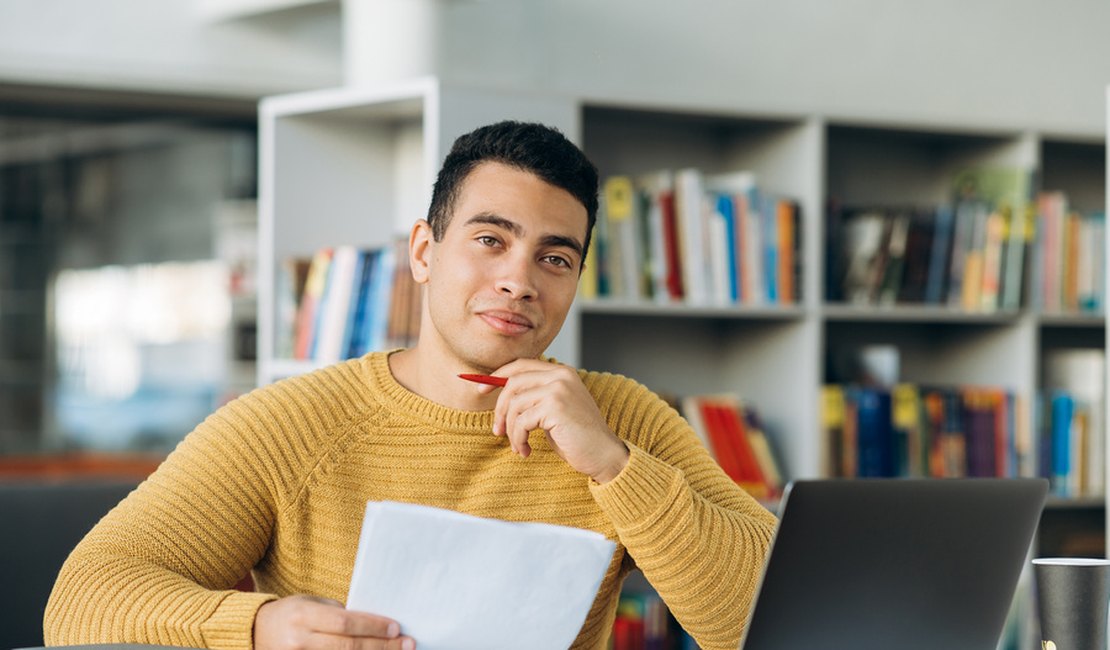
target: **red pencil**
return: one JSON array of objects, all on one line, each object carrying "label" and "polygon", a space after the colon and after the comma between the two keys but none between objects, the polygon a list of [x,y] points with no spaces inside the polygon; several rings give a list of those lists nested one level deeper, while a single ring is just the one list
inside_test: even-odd
[{"label": "red pencil", "polygon": [[468,381],[500,387],[505,387],[509,378],[489,375],[462,373],[457,376]]}]

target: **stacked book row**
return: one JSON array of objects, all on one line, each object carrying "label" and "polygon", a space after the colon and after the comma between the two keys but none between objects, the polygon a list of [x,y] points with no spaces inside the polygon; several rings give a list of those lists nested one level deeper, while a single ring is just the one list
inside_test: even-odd
[{"label": "stacked book row", "polygon": [[420,319],[420,291],[408,268],[407,247],[402,243],[381,248],[361,249],[351,246],[328,247],[319,250],[310,258],[288,258],[280,265],[276,291],[278,313],[276,339],[277,357],[331,363],[362,355],[370,351],[406,346],[415,341]]},{"label": "stacked book row", "polygon": [[922,477],[945,478],[978,477],[1044,477],[1050,481],[1054,494],[1064,497],[1101,496],[1105,479],[1103,465],[1104,438],[1101,403],[1059,390],[1043,393],[1034,400],[1031,422],[1022,397],[1004,389],[992,387],[927,387],[902,383],[890,389],[866,386],[833,384],[822,387],[822,420],[828,448],[828,475],[838,477]]},{"label": "stacked book row", "polygon": [[1032,301],[1034,307],[1043,312],[1102,312],[1105,306],[1106,264],[1104,243],[1105,215],[1101,213],[1081,214],[1068,208],[1067,196],[1060,192],[1044,192],[1037,199],[1037,231],[1033,254]]},{"label": "stacked book row", "polygon": [[650,592],[626,592],[621,594],[614,623],[610,646],[612,650],[697,650],[698,646],[691,636],[685,632],[670,613],[666,605],[658,594]]},{"label": "stacked book row", "polygon": [[779,464],[765,429],[755,409],[733,394],[687,396],[681,400],[681,412],[725,473],[755,498],[766,501],[782,496],[783,479]]},{"label": "stacked book row", "polygon": [[995,208],[985,201],[967,199],[950,206],[931,208],[878,208],[856,209],[834,208],[829,216],[830,270],[829,300],[864,305],[906,303],[935,304],[972,312],[988,312],[1018,309],[1022,303],[1026,261],[1034,232],[1034,215],[1027,209]]},{"label": "stacked book row", "polygon": [[933,208],[831,208],[828,220],[828,300],[866,305],[933,304],[970,312],[1013,311],[1027,304],[1043,312],[1098,312],[1104,308],[1105,285],[1104,214],[1096,213],[1084,215],[1068,210],[1066,197],[1061,192],[1044,192],[1035,201],[1015,207],[967,197],[952,204]]},{"label": "stacked book row", "polygon": [[695,168],[637,176],[614,176],[604,180],[598,217],[580,287],[581,297],[705,305],[728,305],[791,304],[800,301],[800,211],[797,203],[762,192],[750,171],[708,177]]}]

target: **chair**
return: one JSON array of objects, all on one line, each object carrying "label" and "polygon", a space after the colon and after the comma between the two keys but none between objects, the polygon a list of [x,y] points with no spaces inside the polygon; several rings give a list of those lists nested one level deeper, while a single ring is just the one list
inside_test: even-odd
[{"label": "chair", "polygon": [[46,603],[61,566],[72,550],[97,521],[137,486],[138,480],[97,480],[89,479],[54,481],[24,479],[12,482],[0,482],[0,586],[0,648],[15,648],[43,645],[43,616]]}]

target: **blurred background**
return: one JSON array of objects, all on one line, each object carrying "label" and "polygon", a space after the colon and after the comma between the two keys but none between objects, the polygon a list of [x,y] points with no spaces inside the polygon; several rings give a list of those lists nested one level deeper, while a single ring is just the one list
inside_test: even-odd
[{"label": "blurred background", "polygon": [[[804,169],[786,172],[808,202],[805,233],[821,233],[821,199],[833,189],[884,200],[885,159],[892,151],[903,176],[927,169],[919,185],[939,186],[935,167],[968,151],[1045,143],[1039,158],[1056,163],[1046,184],[1070,189],[1074,203],[1093,214],[1105,207],[1105,140],[1110,61],[1110,3],[1105,0],[776,0],[0,0],[0,488],[17,480],[95,479],[132,483],[145,477],[186,434],[216,408],[274,375],[258,370],[259,210],[259,100],[309,90],[365,87],[429,76],[464,91],[571,98],[591,112],[569,120],[594,137],[589,152],[606,175],[644,171],[671,157],[728,160],[727,139],[772,170],[796,163],[791,137],[802,142]],[[747,375],[749,358],[774,370],[784,358],[828,344],[830,361],[816,358],[770,382],[771,390],[792,401],[796,384],[813,393],[802,410],[768,399],[773,447],[775,410],[817,422],[818,384],[855,381],[835,369],[858,362],[856,351],[836,348],[895,341],[911,351],[927,350],[937,331],[931,312],[904,312],[897,337],[887,321],[838,309],[836,289],[825,290],[815,263],[804,271],[805,294],[773,320],[747,316],[733,322],[653,320],[597,309],[582,319],[594,325],[594,358],[609,360],[606,334],[640,327],[643,340],[704,338],[690,358],[725,367],[718,376]],[[1096,349],[1104,382],[1104,295],[1086,313],[1039,320],[941,320],[949,358],[978,346],[978,328],[1029,331],[1027,349],[1013,356],[1004,337],[983,358],[1019,357],[1022,369],[1037,368],[1042,347]],[[0,529],[7,495],[24,504],[17,517],[41,517],[44,531],[70,523],[56,550],[62,557],[93,520],[38,509],[42,495],[17,488],[0,494]],[[1104,548],[1104,497],[1066,501],[1049,516],[1081,522],[1083,552]],[[722,362],[705,346],[739,331],[753,342]],[[23,645],[35,634],[36,612],[23,616],[0,596],[0,628],[27,621]],[[816,453],[794,450],[802,475],[823,472]],[[0,533],[0,562],[14,540],[23,530]],[[112,493],[84,509],[91,517],[119,497]],[[811,263],[821,258],[821,243],[802,242]],[[764,356],[764,341],[785,332],[781,347]],[[626,147],[619,141],[659,136],[658,144]],[[818,137],[809,128],[811,117],[831,126]],[[47,592],[54,574],[41,571],[33,576]],[[328,115],[299,121],[310,132],[316,119],[332,127]],[[1042,380],[1028,369],[1027,393]],[[448,132],[452,115],[433,119]]]},{"label": "blurred background", "polygon": [[163,454],[214,407],[254,385],[257,100],[267,95],[432,74],[460,83],[579,96],[615,104],[645,103],[824,116],[863,121],[1014,128],[1087,135],[1104,131],[1104,92],[1110,77],[1110,5],[1100,0],[1072,0],[1051,5],[1031,0],[942,0],[926,3],[856,0],[763,2],[739,0],[644,1],[434,0],[6,0],[0,4],[0,457],[30,457],[80,450]]}]

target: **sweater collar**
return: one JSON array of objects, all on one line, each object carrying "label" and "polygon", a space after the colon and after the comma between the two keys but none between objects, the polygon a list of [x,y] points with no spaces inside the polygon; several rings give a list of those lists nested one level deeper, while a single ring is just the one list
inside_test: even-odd
[{"label": "sweater collar", "polygon": [[365,357],[371,385],[381,401],[393,411],[410,415],[439,428],[491,432],[493,424],[493,410],[473,411],[465,411],[447,407],[427,399],[409,390],[396,381],[390,370],[388,359],[389,355],[400,350],[394,350],[386,352],[374,352]]}]

